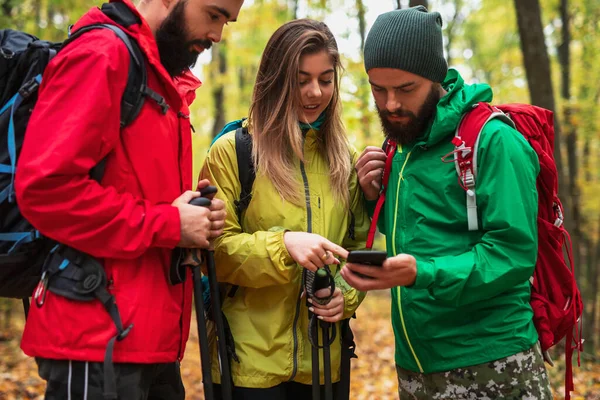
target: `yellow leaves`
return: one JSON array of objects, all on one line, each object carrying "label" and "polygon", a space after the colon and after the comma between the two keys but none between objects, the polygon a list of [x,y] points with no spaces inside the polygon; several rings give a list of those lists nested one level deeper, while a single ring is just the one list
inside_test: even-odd
[{"label": "yellow leaves", "polygon": [[351,399],[361,400],[398,399],[398,387],[395,369],[394,354],[394,337],[390,320],[390,299],[389,292],[385,291],[379,292],[375,291],[368,294],[357,312],[357,318],[351,321],[351,326],[354,333],[357,346],[356,352],[359,358],[352,360],[351,391]]},{"label": "yellow leaves", "polygon": [[[355,337],[358,359],[352,359],[351,393],[349,397],[353,400],[389,400],[398,398],[397,385],[394,358],[394,338],[390,320],[390,297],[387,291],[370,292],[357,312],[357,319],[353,319],[351,324]],[[19,302],[15,301],[13,319],[8,329],[3,329],[3,334],[0,340],[0,400],[42,399],[46,384],[38,376],[35,361],[23,354],[19,348],[23,321]],[[182,377],[186,390],[186,399],[199,400],[204,398],[196,324],[193,317],[190,336],[181,368]],[[574,382],[576,391],[571,398],[575,400],[600,400],[600,363],[583,353],[581,368],[574,365]],[[548,369],[556,400],[564,397],[564,356],[556,361],[556,367]]]}]

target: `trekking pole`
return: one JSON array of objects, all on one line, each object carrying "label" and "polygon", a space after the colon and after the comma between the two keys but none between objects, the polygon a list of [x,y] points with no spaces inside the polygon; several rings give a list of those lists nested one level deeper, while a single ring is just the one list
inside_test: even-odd
[{"label": "trekking pole", "polygon": [[[205,250],[204,252],[207,264],[208,279],[212,305],[212,310],[217,332],[218,358],[221,377],[221,394],[223,400],[232,400],[232,380],[226,341],[225,328],[222,313],[219,289],[216,273],[216,269],[214,257],[214,252],[211,250]],[[201,191],[201,197],[192,200],[190,204],[209,207],[212,202],[203,196],[217,192],[215,187],[210,186]],[[199,265],[193,269],[197,271],[198,277],[194,276],[194,282],[201,281],[200,267]],[[200,298],[196,302],[201,302],[204,309],[202,290],[196,298]],[[204,330],[206,333],[206,327],[204,324]]]},{"label": "trekking pole", "polygon": [[[321,396],[320,387],[320,378],[319,349],[323,348],[323,361],[325,392],[326,400],[332,400],[331,366],[330,359],[330,346],[335,336],[335,325],[322,321],[318,320],[316,315],[309,312],[309,337],[312,347],[312,400],[319,400]],[[310,297],[316,302],[323,304],[327,304],[330,300],[335,290],[335,283],[327,266],[314,273],[305,269],[304,277],[305,289],[307,293],[307,301]],[[322,298],[315,296],[316,291],[325,288],[330,288],[331,291],[329,296]],[[320,325],[322,329],[322,337],[323,345],[319,346],[318,333],[318,328]],[[333,329],[330,337],[330,329]]]},{"label": "trekking pole", "polygon": [[218,352],[220,364],[221,379],[222,397],[225,400],[232,400],[232,382],[230,366],[225,333],[225,329],[222,312],[219,289],[216,273],[216,269],[214,257],[214,252],[208,249],[205,253],[206,255],[209,286],[211,293],[212,309],[217,331],[217,336]]},{"label": "trekking pole", "polygon": [[[318,337],[318,333],[316,339],[317,343],[312,345],[311,353],[312,363],[312,400],[320,400],[320,371],[319,358]],[[309,312],[309,318],[313,318],[315,315]]]},{"label": "trekking pole", "polygon": [[[333,400],[331,376],[331,369],[330,348],[331,340],[330,336],[331,323],[319,320],[319,324],[322,330],[323,354],[323,368],[324,376],[325,396],[325,400]],[[319,269],[315,275],[315,291],[325,288],[331,287],[331,294],[335,289],[335,285],[332,280],[333,285],[330,285],[330,281],[328,271],[324,269]]]},{"label": "trekking pole", "polygon": [[[185,268],[190,267],[193,278],[194,301],[195,307],[200,349],[201,368],[203,377],[204,395],[206,400],[215,400],[211,368],[211,357],[205,320],[205,308],[203,296],[204,290],[204,285],[202,281],[201,262],[192,252],[193,264],[183,264],[184,253],[181,248],[176,248],[173,254],[169,278],[171,284],[175,285],[183,282],[186,278]],[[211,293],[212,309],[217,331],[218,350],[222,380],[222,399],[227,400],[232,400],[232,384],[225,339],[224,324],[221,312],[221,308],[213,251],[204,251],[207,262],[209,288]],[[210,207],[212,201],[204,196],[215,193],[217,189],[213,185],[201,190],[201,196],[191,200],[189,204],[204,207]]]},{"label": "trekking pole", "polygon": [[205,311],[203,297],[204,290],[200,265],[196,265],[191,267],[193,279],[194,301],[195,302],[196,318],[199,340],[202,377],[204,389],[204,396],[206,400],[214,400],[214,396],[211,367],[211,361],[207,330],[205,322]]},{"label": "trekking pole", "polygon": [[323,347],[324,380],[325,390],[325,400],[333,400],[331,376],[330,344],[329,331],[330,333],[331,323],[323,321],[319,321],[322,329]]}]

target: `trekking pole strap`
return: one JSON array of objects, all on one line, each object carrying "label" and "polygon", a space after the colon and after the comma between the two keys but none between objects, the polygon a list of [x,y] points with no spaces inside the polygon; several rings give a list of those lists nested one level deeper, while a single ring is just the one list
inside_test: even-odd
[{"label": "trekking pole strap", "polygon": [[[326,266],[318,271],[319,274],[323,274],[323,270],[325,275],[324,277],[317,276],[317,273],[304,269],[303,272],[303,285],[306,292],[307,301],[307,305],[310,306],[308,302],[309,297],[315,303],[323,305],[328,303],[331,299],[335,290],[335,282],[329,266]],[[318,348],[323,348],[325,341],[322,346],[319,346],[318,339],[318,319],[315,314],[311,314],[310,317],[308,337],[312,346]],[[324,288],[329,288],[330,292],[328,296],[324,297],[318,297],[314,294],[319,290]],[[332,335],[327,341],[327,345],[331,345],[335,339],[336,333],[336,325],[332,323]]]}]

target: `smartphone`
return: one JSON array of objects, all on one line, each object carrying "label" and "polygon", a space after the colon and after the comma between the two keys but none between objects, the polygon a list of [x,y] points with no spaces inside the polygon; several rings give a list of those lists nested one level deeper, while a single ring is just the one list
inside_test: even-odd
[{"label": "smartphone", "polygon": [[357,250],[353,251],[350,251],[346,262],[353,263],[374,266],[382,266],[383,262],[387,259],[387,252],[383,251],[365,250]]}]

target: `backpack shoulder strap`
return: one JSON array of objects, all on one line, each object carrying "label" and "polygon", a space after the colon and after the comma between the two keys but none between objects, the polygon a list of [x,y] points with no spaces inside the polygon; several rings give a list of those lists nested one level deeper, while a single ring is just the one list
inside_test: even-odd
[{"label": "backpack shoulder strap", "polygon": [[227,123],[220,132],[215,135],[210,144],[209,147],[213,145],[219,138],[223,136],[227,133],[236,129],[245,127],[245,122],[248,118],[243,118]]},{"label": "backpack shoulder strap", "polygon": [[147,76],[144,56],[136,41],[123,31],[119,26],[110,24],[91,24],[83,27],[79,29],[68,38],[63,44],[63,48],[71,43],[86,33],[98,29],[107,29],[112,31],[125,45],[130,55],[130,65],[128,75],[127,84],[121,102],[121,113],[120,122],[121,128],[128,126],[138,115],[144,103],[144,88],[147,88]]},{"label": "backpack shoulder strap", "polygon": [[384,170],[382,178],[382,183],[379,195],[371,222],[366,243],[366,248],[371,249],[373,245],[379,217],[383,206],[385,202],[388,181],[394,156],[397,150],[397,143],[389,139],[386,139],[383,144],[383,148],[387,156]]},{"label": "backpack shoulder strap", "polygon": [[[144,103],[144,89],[147,89],[147,77],[144,58],[143,54],[136,41],[131,38],[119,26],[108,24],[92,24],[79,29],[64,42],[63,47],[71,43],[84,34],[95,29],[110,29],[124,43],[127,48],[130,55],[130,65],[128,73],[127,84],[121,100],[120,121],[121,130],[126,127],[138,116]],[[105,159],[102,159],[90,172],[90,176],[95,180],[99,182],[102,178],[104,174],[105,164]]]},{"label": "backpack shoulder strap", "polygon": [[476,187],[477,163],[477,151],[481,132],[486,124],[493,119],[500,119],[514,128],[515,126],[508,116],[499,109],[487,103],[482,102],[474,105],[472,109],[464,114],[458,125],[452,143],[456,146],[453,152],[455,166],[459,177],[459,181],[461,185],[466,192],[466,201],[468,224],[469,231],[474,231],[479,230],[478,221],[475,185]]},{"label": "backpack shoulder strap", "polygon": [[239,177],[241,188],[240,198],[235,202],[238,219],[241,225],[241,217],[242,213],[249,205],[252,198],[252,188],[255,178],[254,164],[252,160],[252,138],[248,131],[248,129],[244,127],[238,127],[235,132],[235,142]]},{"label": "backpack shoulder strap", "polygon": [[[130,125],[139,114],[144,103],[145,97],[149,97],[159,105],[165,114],[168,107],[163,97],[152,91],[147,85],[147,75],[145,57],[136,40],[126,33],[120,26],[127,27],[141,22],[137,16],[123,3],[104,3],[101,10],[114,21],[116,25],[110,24],[93,24],[82,27],[70,36],[63,44],[62,49],[87,32],[97,29],[107,29],[112,31],[123,43],[126,47],[130,56],[127,84],[122,97],[120,111],[120,125],[122,129]],[[105,159],[102,159],[90,172],[91,177],[98,182],[103,178],[105,166]]]}]

